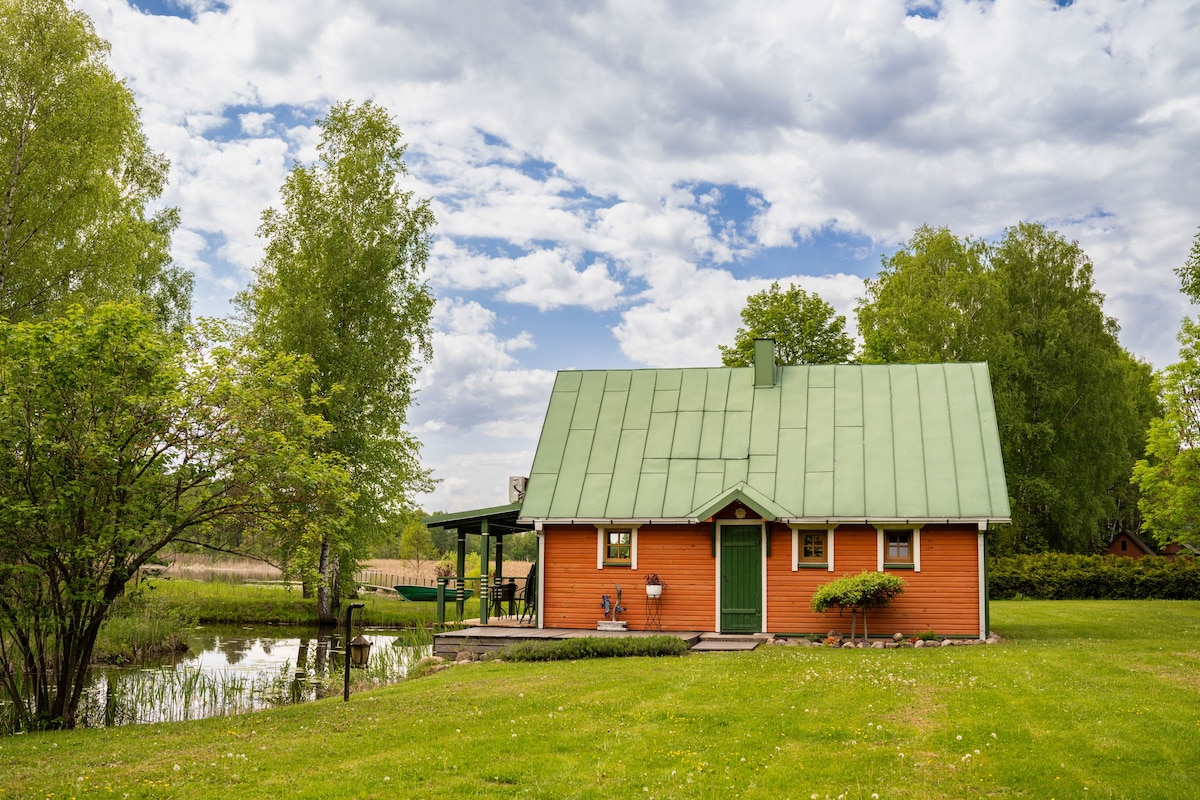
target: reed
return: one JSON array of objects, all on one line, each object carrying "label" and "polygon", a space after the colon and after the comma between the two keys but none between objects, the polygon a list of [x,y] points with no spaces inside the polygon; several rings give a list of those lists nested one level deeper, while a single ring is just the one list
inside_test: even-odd
[{"label": "reed", "polygon": [[[344,680],[343,662],[313,647],[302,664],[285,663],[272,673],[254,676],[233,670],[209,672],[193,667],[179,668],[167,666],[137,670],[105,670],[86,692],[80,710],[80,726],[85,727],[107,727],[143,723],[175,722],[239,714],[266,708],[296,704],[341,694]],[[403,680],[418,660],[431,652],[432,634],[422,629],[412,629],[392,645],[373,646],[367,667],[351,670],[351,691],[357,692],[397,683]],[[16,729],[11,725],[2,732],[11,733]]]},{"label": "reed", "polygon": [[195,619],[188,614],[185,607],[174,605],[158,594],[139,590],[119,599],[113,606],[100,632],[93,654],[93,662],[109,664],[126,664],[140,662],[152,657],[186,650],[181,631],[195,625]]}]

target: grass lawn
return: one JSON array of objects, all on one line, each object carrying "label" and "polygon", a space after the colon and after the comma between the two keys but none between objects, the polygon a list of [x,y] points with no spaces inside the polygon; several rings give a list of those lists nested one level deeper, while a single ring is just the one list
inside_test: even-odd
[{"label": "grass lawn", "polygon": [[[269,585],[254,585],[172,579],[149,582],[145,591],[179,609],[185,616],[203,624],[275,624],[316,626],[316,598],[302,598],[301,590]],[[431,626],[437,622],[436,602],[407,602],[395,596],[364,595],[361,599],[365,606],[361,613],[364,624],[371,626],[394,627]],[[478,599],[474,597],[465,603],[465,618],[479,617]],[[454,603],[447,602],[447,622],[453,621],[455,613]],[[337,616],[344,620],[345,604]],[[356,611],[354,619],[357,625],[360,612]]]},{"label": "grass lawn", "polygon": [[754,652],[549,663],[485,663],[454,668],[374,692],[250,715],[190,723],[0,738],[0,797],[299,797],[778,798],[959,798],[973,796],[1043,798],[1200,798],[1200,602],[1140,601],[994,602],[991,626],[1010,640],[998,646],[889,650],[764,647]]}]

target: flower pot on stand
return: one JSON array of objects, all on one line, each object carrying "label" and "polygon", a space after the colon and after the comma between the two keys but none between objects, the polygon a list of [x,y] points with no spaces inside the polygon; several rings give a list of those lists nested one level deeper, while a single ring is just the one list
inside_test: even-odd
[{"label": "flower pot on stand", "polygon": [[651,584],[646,586],[647,598],[656,599],[661,597],[663,586],[660,584]]}]

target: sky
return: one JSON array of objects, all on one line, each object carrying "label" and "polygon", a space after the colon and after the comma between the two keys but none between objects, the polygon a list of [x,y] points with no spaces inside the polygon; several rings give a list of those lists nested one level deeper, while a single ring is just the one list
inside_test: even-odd
[{"label": "sky", "polygon": [[433,360],[423,368],[409,422],[439,487],[416,501],[427,511],[456,511],[507,503],[507,476],[527,475],[556,370],[719,365],[718,345],[731,343],[747,296],[777,281],[818,293],[852,324],[866,278],[921,225],[945,226],[958,235],[994,239],[1020,221],[1040,221],[1083,246],[1127,350],[1161,368],[1176,359],[1178,323],[1191,309],[1172,270],[1186,261],[1200,218],[1200,1],[854,0],[827,2],[462,0],[75,0],[112,47],[109,64],[134,92],[149,141],[173,166],[162,204],[179,207],[183,222],[173,241],[173,258],[195,274],[194,316],[229,316],[232,296],[251,280],[263,246],[256,232],[262,210],[276,206],[289,168],[314,161],[318,119],[336,102],[372,100],[389,110],[407,142],[405,188],[430,201],[437,219],[426,277],[436,298]]}]

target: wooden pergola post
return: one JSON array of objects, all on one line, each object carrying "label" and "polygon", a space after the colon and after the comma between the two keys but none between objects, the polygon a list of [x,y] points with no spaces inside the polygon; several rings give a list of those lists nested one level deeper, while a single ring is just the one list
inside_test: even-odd
[{"label": "wooden pergola post", "polygon": [[457,531],[457,565],[456,574],[458,579],[456,583],[456,598],[457,618],[462,621],[464,614],[464,609],[465,599],[463,590],[464,586],[463,580],[466,566],[466,531],[461,528]]},{"label": "wooden pergola post", "polygon": [[478,594],[480,605],[480,622],[484,625],[488,624],[490,599],[489,565],[490,549],[490,542],[489,523],[486,518],[481,521],[481,574]]}]

